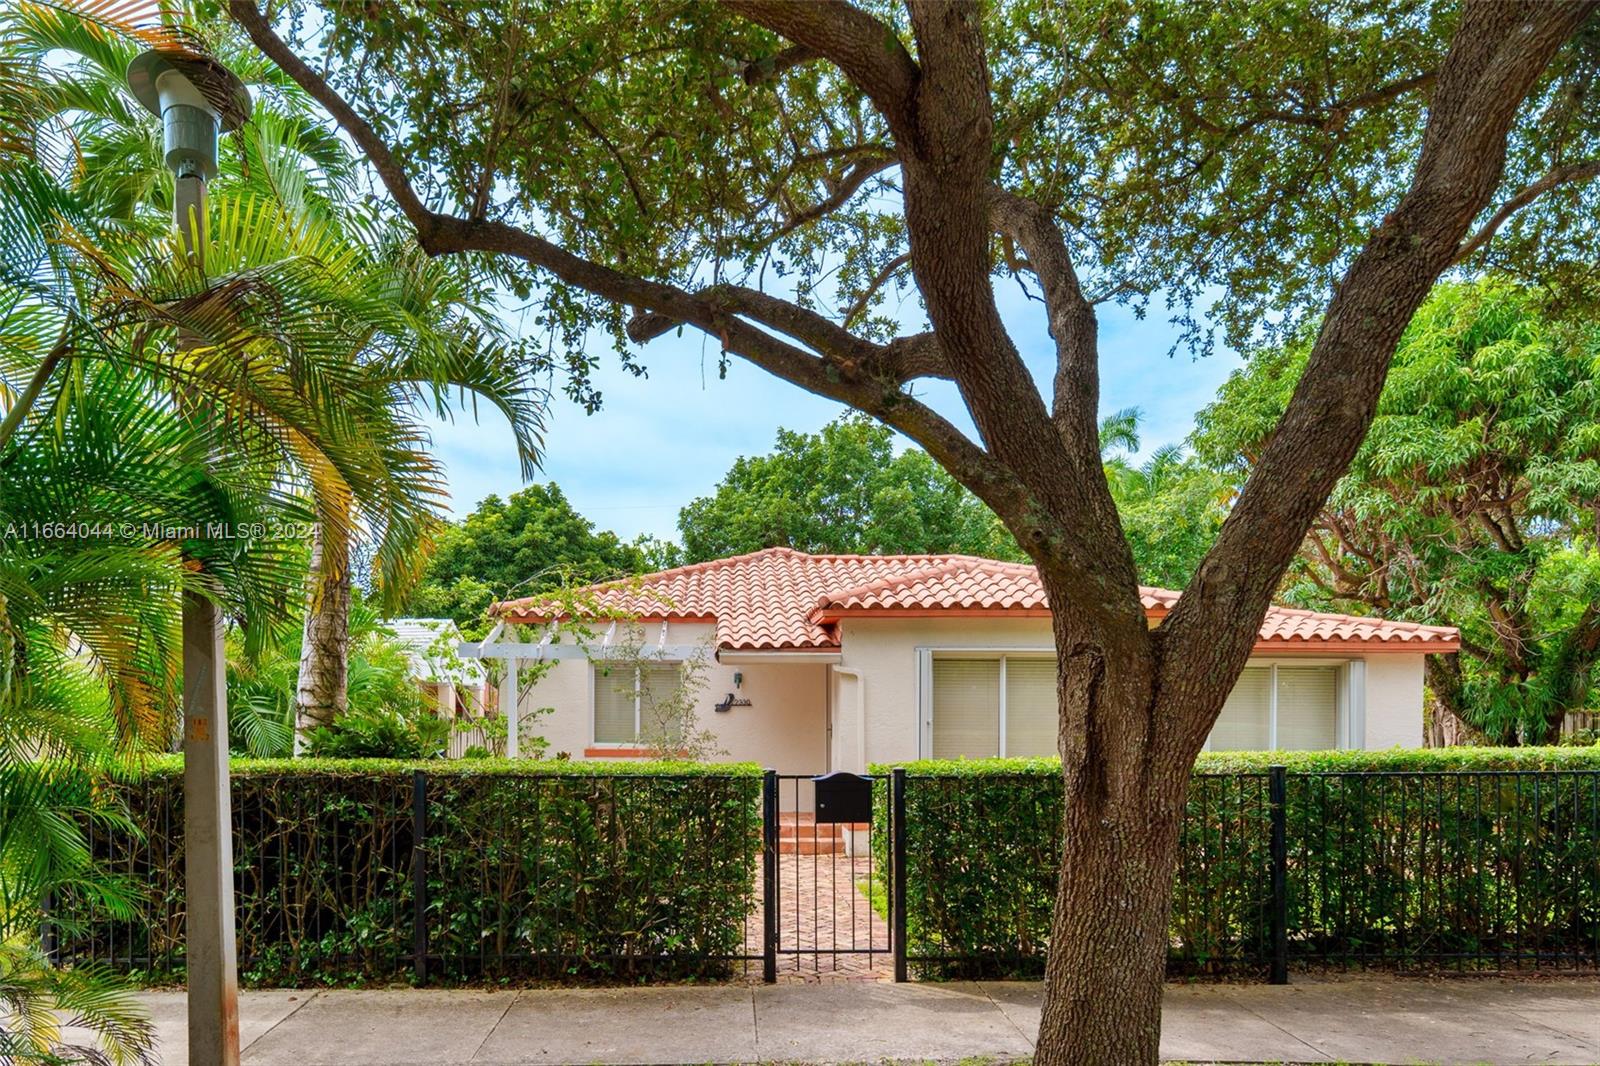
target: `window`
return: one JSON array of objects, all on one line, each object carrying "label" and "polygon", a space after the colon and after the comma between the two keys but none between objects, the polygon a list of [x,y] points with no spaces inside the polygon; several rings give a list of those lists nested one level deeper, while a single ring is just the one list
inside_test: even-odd
[{"label": "window", "polygon": [[[650,662],[632,666],[595,664],[593,669],[594,695],[594,741],[598,744],[634,744],[654,728],[662,728],[661,718],[681,695],[682,671],[679,663]],[[664,730],[670,734],[675,729],[681,729],[681,722],[667,722]]]},{"label": "window", "polygon": [[1338,746],[1339,694],[1339,666],[1285,665],[1247,667],[1224,706],[1207,742],[1210,750],[1329,750]]},{"label": "window", "polygon": [[932,661],[932,757],[937,758],[980,758],[997,756],[1039,756],[1055,754],[1057,730],[1056,673],[1054,659],[1013,656],[969,657],[938,656]]},{"label": "window", "polygon": [[[927,704],[931,757],[941,759],[1055,755],[1057,748],[1058,719],[1055,659],[1038,655],[932,653]],[[1246,668],[1225,704],[1206,745],[1211,750],[1324,750],[1339,747],[1343,711],[1345,667],[1338,665],[1284,663]]]}]

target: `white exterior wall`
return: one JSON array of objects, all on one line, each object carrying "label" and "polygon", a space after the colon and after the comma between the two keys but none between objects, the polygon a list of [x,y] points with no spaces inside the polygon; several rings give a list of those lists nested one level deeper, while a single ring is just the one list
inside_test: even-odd
[{"label": "white exterior wall", "polygon": [[[701,728],[714,735],[727,760],[756,762],[786,773],[814,773],[823,771],[828,757],[827,739],[828,667],[817,663],[778,663],[722,664],[711,657],[700,675],[704,682],[698,694],[697,720]],[[593,667],[586,658],[558,659],[544,676],[520,693],[519,705],[524,718],[543,706],[554,710],[539,721],[538,732],[550,742],[549,755],[565,752],[581,760],[593,746]],[[709,658],[715,626],[698,623],[670,623],[666,644],[704,646]],[[720,712],[712,708],[731,693],[752,703]],[[660,624],[645,625],[648,641],[643,654],[659,639]],[[742,688],[734,689],[734,673],[743,674]]]},{"label": "white exterior wall", "polygon": [[1411,748],[1423,746],[1424,655],[1379,652],[1365,658],[1365,748],[1380,749],[1398,746]]},{"label": "white exterior wall", "polygon": [[[917,649],[921,647],[958,649],[1053,650],[1053,640],[1048,619],[867,619],[842,621],[842,666],[858,677],[866,709],[866,763],[910,760],[924,754],[919,734],[921,702]],[[1297,662],[1346,663],[1349,689],[1340,703],[1341,735],[1352,748],[1420,747],[1423,735],[1423,655],[1383,652],[1362,656],[1258,656],[1250,665]],[[852,760],[835,764],[842,769],[864,769]],[[843,750],[836,737],[835,751]]]},{"label": "white exterior wall", "polygon": [[[818,773],[837,769],[863,771],[868,764],[919,758],[921,700],[917,648],[1051,650],[1052,638],[1048,619],[972,619],[864,619],[843,621],[841,661],[838,668],[816,663],[709,663],[700,697],[699,720],[732,760],[751,761],[788,773]],[[1423,664],[1422,655],[1384,652],[1361,657],[1279,657],[1276,661],[1346,662],[1352,698],[1341,701],[1341,739],[1354,727],[1349,746],[1375,749],[1422,744]],[[562,751],[581,759],[593,744],[592,666],[582,658],[558,661],[538,683],[523,690],[520,702],[524,716],[542,706],[556,709],[539,723],[552,755]],[[667,636],[668,644],[698,644],[714,633],[711,624],[672,623]],[[731,692],[752,702],[724,713],[711,709]],[[743,687],[734,690],[733,673],[743,673]],[[1257,657],[1251,664],[1271,663],[1275,657]],[[659,636],[659,626],[649,626],[651,641]],[[834,719],[831,740],[828,728],[830,709]]]},{"label": "white exterior wall", "polygon": [[[987,617],[974,619],[845,619],[841,624],[842,666],[858,671],[866,709],[866,763],[912,760],[919,757],[920,710],[917,647],[924,646],[959,648],[1052,650],[1054,645],[1048,618],[1003,618]],[[861,771],[866,767],[843,765],[838,768]]]}]

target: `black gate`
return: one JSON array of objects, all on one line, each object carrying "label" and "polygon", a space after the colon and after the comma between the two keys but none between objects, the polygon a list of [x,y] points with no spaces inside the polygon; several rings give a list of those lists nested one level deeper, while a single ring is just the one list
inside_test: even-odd
[{"label": "black gate", "polygon": [[894,972],[903,981],[903,960],[898,959],[892,934],[896,867],[903,869],[904,857],[885,845],[901,836],[890,832],[883,841],[874,836],[893,821],[894,807],[890,778],[838,773],[824,776],[782,775],[768,771],[764,785],[763,978],[770,983],[781,973],[871,978]]}]

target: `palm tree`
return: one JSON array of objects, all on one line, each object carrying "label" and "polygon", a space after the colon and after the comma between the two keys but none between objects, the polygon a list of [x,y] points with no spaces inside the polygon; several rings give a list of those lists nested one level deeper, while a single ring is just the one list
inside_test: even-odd
[{"label": "palm tree", "polygon": [[[423,405],[444,417],[453,413],[452,393],[497,407],[511,424],[526,477],[536,468],[544,395],[524,385],[530,358],[491,314],[487,290],[466,263],[431,260],[358,204],[353,195],[354,165],[340,142],[326,131],[300,90],[255,54],[226,39],[212,42],[232,69],[262,86],[257,113],[237,137],[240,151],[226,156],[214,193],[207,266],[214,276],[231,274],[242,290],[266,272],[287,268],[304,292],[299,343],[315,340],[326,360],[343,360],[340,389],[363,394],[369,425],[379,426],[362,485],[340,474],[306,479],[316,506],[297,700],[301,728],[330,724],[344,709],[347,677],[351,537],[361,533],[376,541],[374,581],[382,603],[394,606],[419,574],[431,544],[444,487],[416,415]],[[30,6],[14,18],[23,53],[37,61],[36,128],[70,134],[73,165],[60,171],[64,183],[101,214],[153,235],[166,230],[171,183],[160,161],[156,123],[132,102],[122,85],[122,71],[148,40],[124,27],[68,10]],[[47,355],[35,373],[47,378],[53,370]]]},{"label": "palm tree", "polygon": [[[305,549],[274,530],[315,519],[326,544],[373,537],[381,588],[402,586],[435,522],[442,483],[408,403],[452,410],[452,387],[469,386],[515,413],[529,463],[537,443],[537,396],[517,386],[514,347],[499,348],[464,322],[423,314],[441,283],[411,285],[412,305],[384,297],[382,226],[340,216],[337,142],[268,106],[241,140],[246,169],[215,198],[205,276],[167,230],[164,175],[148,164],[155,136],[120,90],[121,68],[145,40],[96,15],[27,5],[0,17],[0,527],[25,531],[0,540],[0,1014],[0,1060],[138,1061],[149,1057],[150,1031],[106,976],[88,969],[56,974],[33,944],[45,892],[77,892],[125,914],[136,896],[92,869],[80,829],[84,819],[117,817],[105,790],[81,788],[127,752],[168,746],[177,700],[178,602],[191,591],[220,601],[247,645],[259,645],[304,594]],[[88,1048],[72,1049],[59,1023],[61,1013],[92,1032]],[[193,532],[212,526],[268,531],[223,539]],[[58,65],[61,51],[78,53],[79,64]],[[197,341],[176,352],[180,331]]]}]

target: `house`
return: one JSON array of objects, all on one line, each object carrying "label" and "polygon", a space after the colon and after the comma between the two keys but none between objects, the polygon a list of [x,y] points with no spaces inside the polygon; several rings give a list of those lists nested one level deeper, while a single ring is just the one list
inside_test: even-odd
[{"label": "house", "polygon": [[457,653],[463,637],[453,620],[434,618],[397,618],[384,621],[384,626],[393,632],[396,642],[404,648],[409,664],[409,674],[424,693],[432,699],[442,718],[478,717],[483,713],[487,692],[485,666],[474,658],[463,658]]},{"label": "house", "polygon": [[[670,695],[683,681],[679,664],[699,655],[704,688],[696,697],[695,718],[730,758],[754,761],[790,774],[864,769],[869,763],[915,759],[1055,754],[1055,666],[1048,610],[1034,567],[959,555],[891,556],[815,555],[775,548],[592,587],[589,602],[633,620],[594,624],[586,642],[561,638],[550,600],[535,597],[498,604],[501,624],[482,645],[464,645],[464,654],[546,664],[534,684],[518,692],[518,671],[506,671],[500,706],[550,709],[539,725],[552,750],[587,760],[646,756],[637,739],[642,707]],[[1458,631],[1450,628],[1273,607],[1264,621],[1255,652],[1208,740],[1212,749],[1314,749],[1418,746],[1423,740],[1423,657],[1459,649]],[[1172,608],[1179,594],[1149,587],[1141,592],[1152,626]],[[633,647],[619,681],[616,647]]]}]

